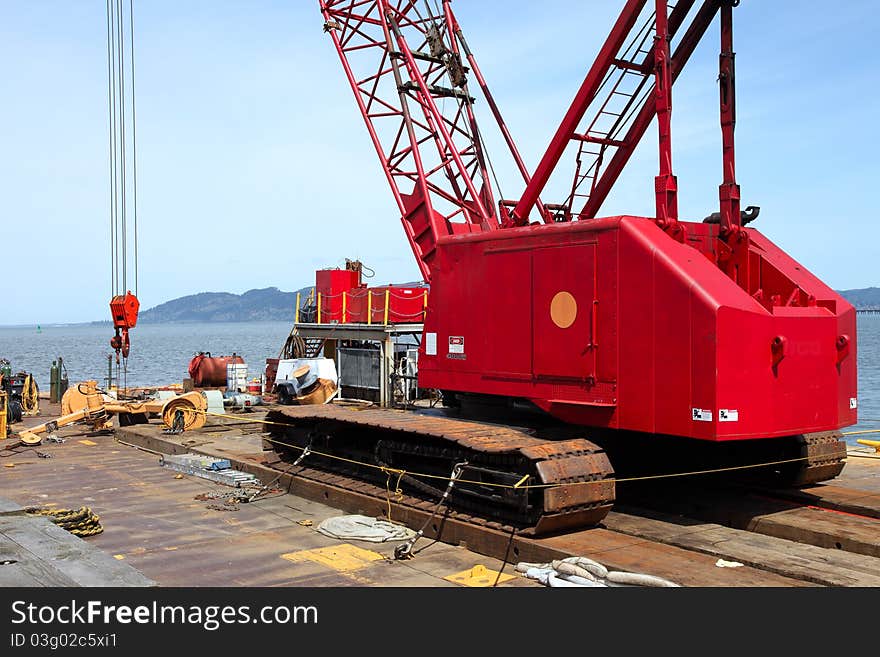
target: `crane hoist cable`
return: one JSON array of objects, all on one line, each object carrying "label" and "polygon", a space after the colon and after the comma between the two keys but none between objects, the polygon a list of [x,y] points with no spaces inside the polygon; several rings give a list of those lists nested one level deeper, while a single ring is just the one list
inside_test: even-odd
[{"label": "crane hoist cable", "polygon": [[[134,19],[133,0],[128,0],[127,12],[125,0],[106,0],[107,36],[110,196],[111,295],[110,306],[115,334],[109,343],[116,353],[117,383],[120,377],[121,364],[127,388],[127,361],[130,347],[129,330],[136,325],[139,306],[137,297],[138,277],[137,172],[134,47]],[[129,253],[132,257],[133,293],[129,287]],[[132,229],[129,233],[129,213],[132,219]],[[126,65],[126,49],[130,53]],[[131,193],[131,205],[129,201],[129,189]]]}]

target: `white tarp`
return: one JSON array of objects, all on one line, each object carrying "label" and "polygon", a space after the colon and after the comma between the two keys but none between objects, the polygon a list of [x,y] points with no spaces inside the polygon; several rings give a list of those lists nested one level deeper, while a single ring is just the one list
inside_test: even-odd
[{"label": "white tarp", "polygon": [[382,519],[358,515],[349,515],[329,518],[321,522],[317,527],[317,531],[332,538],[347,540],[359,540],[379,543],[390,541],[408,540],[414,536],[416,532],[404,526],[398,525]]}]

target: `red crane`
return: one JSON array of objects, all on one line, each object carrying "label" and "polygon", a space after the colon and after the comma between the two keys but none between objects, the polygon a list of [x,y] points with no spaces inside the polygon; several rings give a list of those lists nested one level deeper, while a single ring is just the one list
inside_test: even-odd
[{"label": "red crane", "polygon": [[[444,400],[523,401],[566,423],[590,428],[589,436],[616,453],[634,440],[677,436],[686,450],[724,443],[742,464],[786,460],[773,474],[783,483],[800,485],[834,477],[842,470],[845,452],[838,430],[857,420],[855,309],[757,230],[745,226],[757,216],[757,207],[741,211],[734,156],[735,92],[732,19],[739,0],[627,0],[532,176],[527,171],[447,0],[319,0],[325,22],[397,202],[408,239],[430,290],[419,362],[419,385],[444,391]],[[718,211],[700,221],[680,219],[672,160],[672,86],[717,15],[721,27],[719,69],[722,170]],[[656,216],[599,216],[599,210],[653,120],[658,124],[659,170],[654,182]],[[473,87],[478,88],[522,176],[523,194],[513,201],[502,197],[476,120]],[[605,513],[577,517],[577,508],[606,508],[614,489],[589,497],[581,488],[563,493],[578,499],[564,503],[545,497],[528,503],[544,507],[536,529],[596,521]],[[556,466],[559,482],[609,478],[591,447],[586,461],[572,459],[573,447]],[[568,196],[557,204],[542,203],[539,199],[567,152],[576,155]],[[408,444],[437,440],[437,431],[409,429]],[[535,478],[546,482],[547,460],[537,464]],[[470,459],[486,457],[482,448],[470,446]],[[551,514],[568,520],[541,525]],[[482,502],[490,516],[494,512],[487,493]]]}]

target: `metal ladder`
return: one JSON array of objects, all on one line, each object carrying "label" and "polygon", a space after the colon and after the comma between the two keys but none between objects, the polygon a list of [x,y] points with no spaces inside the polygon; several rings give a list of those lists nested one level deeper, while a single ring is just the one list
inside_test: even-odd
[{"label": "metal ladder", "polygon": [[[569,195],[564,203],[564,215],[556,219],[570,221],[575,213],[580,218],[591,218],[598,209],[597,204],[590,201],[604,172],[603,165],[621,147],[626,145],[624,138],[634,118],[654,93],[654,37],[657,15],[650,10],[628,43],[612,61],[591,105],[598,108],[587,116],[585,131],[572,135],[572,140],[579,142],[576,158],[576,167]],[[680,27],[686,14],[694,4],[693,0],[680,0],[667,3],[671,32]],[[579,212],[572,212],[576,199],[585,210]]]}]

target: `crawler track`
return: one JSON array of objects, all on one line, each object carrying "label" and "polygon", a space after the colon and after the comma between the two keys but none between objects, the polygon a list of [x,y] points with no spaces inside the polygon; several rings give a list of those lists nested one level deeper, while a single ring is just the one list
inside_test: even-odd
[{"label": "crawler track", "polygon": [[780,483],[795,487],[801,487],[833,479],[841,473],[845,465],[846,444],[842,439],[842,433],[835,431],[803,434],[797,438],[797,449],[799,457],[806,457],[806,461],[792,469],[787,479]]},{"label": "crawler track", "polygon": [[[397,484],[397,477],[381,467],[405,472],[398,483],[412,497],[436,502],[456,464],[466,464],[449,500],[452,509],[536,535],[601,523],[614,503],[614,474],[605,453],[598,447],[585,439],[547,440],[534,437],[529,431],[500,425],[382,409],[355,410],[331,406],[308,406],[272,410],[265,419],[273,448],[282,451],[290,445],[297,456],[304,447],[340,458],[310,455],[309,464],[338,474],[384,485]],[[544,485],[531,488],[514,488],[527,475],[526,485]],[[431,474],[439,478],[418,477]]]}]

